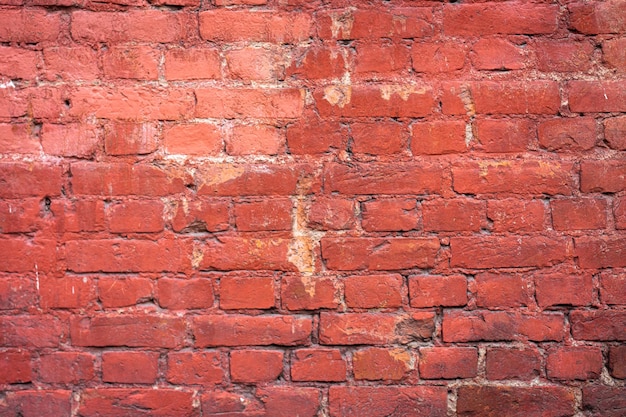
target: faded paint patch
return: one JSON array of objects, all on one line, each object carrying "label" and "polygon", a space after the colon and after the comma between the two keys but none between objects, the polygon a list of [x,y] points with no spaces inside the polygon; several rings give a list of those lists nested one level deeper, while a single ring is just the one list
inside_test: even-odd
[{"label": "faded paint patch", "polygon": [[353,9],[349,9],[341,13],[331,13],[330,17],[331,19],[331,31],[333,38],[349,38],[353,27],[354,21],[354,17],[352,13]]},{"label": "faded paint patch", "polygon": [[412,94],[423,94],[427,91],[425,88],[412,85],[384,85],[380,87],[381,97],[385,100],[390,100],[393,94],[397,94],[403,101],[407,101]]},{"label": "faded paint patch", "polygon": [[332,85],[324,88],[324,99],[332,105],[342,108],[351,101],[352,88],[351,85]]}]

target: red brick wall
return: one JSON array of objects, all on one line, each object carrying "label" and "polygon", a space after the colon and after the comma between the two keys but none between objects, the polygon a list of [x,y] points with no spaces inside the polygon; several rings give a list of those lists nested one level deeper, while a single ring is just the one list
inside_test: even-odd
[{"label": "red brick wall", "polygon": [[626,1],[463,1],[451,3],[421,0],[0,0],[0,416],[238,416],[243,417],[382,416],[624,416],[626,401]]}]

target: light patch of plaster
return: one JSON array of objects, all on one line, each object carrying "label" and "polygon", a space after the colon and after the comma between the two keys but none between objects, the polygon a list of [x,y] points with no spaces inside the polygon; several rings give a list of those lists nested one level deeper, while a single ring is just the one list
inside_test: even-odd
[{"label": "light patch of plaster", "polygon": [[349,38],[354,24],[353,8],[349,8],[341,13],[331,13],[330,17],[331,19],[331,31],[333,38]]},{"label": "light patch of plaster", "polygon": [[489,168],[510,167],[511,165],[511,161],[482,161],[478,163],[479,165],[479,171],[480,171],[479,175],[483,178],[487,176],[489,169]]},{"label": "light patch of plaster", "polygon": [[332,105],[342,108],[351,101],[351,97],[352,89],[351,85],[334,85],[328,86],[324,88],[324,99]]},{"label": "light patch of plaster", "polygon": [[221,166],[214,166],[208,171],[197,172],[201,183],[198,185],[212,185],[221,184],[237,178],[241,176],[245,173],[245,167],[243,166],[225,164]]},{"label": "light patch of plaster", "polygon": [[380,88],[381,97],[385,100],[389,101],[393,94],[397,94],[403,101],[407,101],[412,94],[423,94],[427,91],[425,88],[412,85],[382,85]]},{"label": "light patch of plaster", "polygon": [[192,251],[191,260],[192,266],[195,270],[196,269],[200,266],[204,257],[204,252],[200,246],[196,243],[194,243],[194,246]]},{"label": "light patch of plaster", "polygon": [[468,116],[472,116],[476,114],[475,108],[475,104],[474,104],[470,89],[466,86],[462,86],[460,91],[459,96],[464,106],[465,111]]},{"label": "light patch of plaster", "polygon": [[401,362],[409,369],[414,369],[415,365],[415,361],[407,351],[403,349],[398,348],[389,350],[389,355],[396,361]]}]

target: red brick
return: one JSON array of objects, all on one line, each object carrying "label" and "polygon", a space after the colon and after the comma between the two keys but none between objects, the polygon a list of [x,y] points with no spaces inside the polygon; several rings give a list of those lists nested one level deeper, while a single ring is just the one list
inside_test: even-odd
[{"label": "red brick", "polygon": [[531,297],[528,286],[524,279],[518,275],[504,275],[489,273],[478,274],[475,278],[476,306],[480,307],[493,308],[498,309],[528,306]]},{"label": "red brick", "polygon": [[187,333],[183,319],[179,317],[161,315],[131,314],[99,314],[92,317],[73,316],[70,320],[70,327],[72,346],[97,347],[120,346],[122,347],[179,348],[185,344]]},{"label": "red brick", "polygon": [[595,120],[590,118],[561,118],[548,120],[538,124],[538,136],[540,145],[550,151],[579,151],[592,149],[596,145],[597,129]]},{"label": "red brick", "polygon": [[432,89],[428,87],[418,87],[411,85],[394,84],[396,85],[356,85],[352,86],[340,85],[331,85],[324,88],[318,88],[313,94],[320,115],[326,117],[423,117],[432,113],[435,106]]},{"label": "red brick", "polygon": [[569,84],[569,93],[568,97],[569,107],[572,112],[586,113],[613,112],[626,112],[626,85],[625,81],[606,81],[571,81]]},{"label": "red brick", "polygon": [[604,120],[604,131],[605,139],[611,149],[620,150],[626,150],[626,117],[622,116],[620,117],[609,118]]},{"label": "red brick", "polygon": [[300,117],[303,111],[304,103],[304,90],[292,88],[269,89],[227,88],[219,88],[203,88],[195,90],[197,102],[195,109],[195,116],[203,118],[224,118],[228,119],[235,118],[283,118],[287,119]]},{"label": "red brick", "polygon": [[578,258],[578,262],[581,268],[595,268],[618,267],[622,267],[626,266],[626,239],[618,237],[614,238],[610,237],[581,237],[575,239],[575,254]]},{"label": "red brick", "polygon": [[581,380],[596,379],[601,375],[603,364],[603,360],[602,351],[597,347],[562,347],[549,350],[546,360],[546,369],[548,378],[560,380]]},{"label": "red brick", "polygon": [[274,277],[222,277],[220,280],[220,308],[228,310],[231,309],[267,309],[275,307],[274,282]]},{"label": "red brick", "polygon": [[176,120],[191,116],[194,104],[194,97],[192,91],[179,89],[149,86],[123,86],[115,87],[93,86],[82,86],[73,90],[70,98],[71,104],[68,114],[73,117],[82,118],[95,118],[136,120]]},{"label": "red brick", "polygon": [[218,155],[224,147],[220,130],[217,126],[205,123],[194,123],[192,124],[174,124],[167,126],[164,130],[164,145],[165,149],[168,154],[181,154],[193,156],[203,156]]},{"label": "red brick", "polygon": [[201,407],[204,414],[222,415],[226,416],[230,415],[234,416],[248,416],[264,415],[264,407],[262,403],[248,392],[229,392],[212,389],[210,390],[205,390],[201,398]]},{"label": "red brick", "polygon": [[213,306],[214,299],[213,290],[213,284],[211,280],[206,278],[186,279],[160,278],[157,282],[157,297],[159,305],[163,308],[181,310],[209,308]]},{"label": "red brick", "polygon": [[99,299],[104,308],[115,308],[132,306],[153,298],[153,282],[150,278],[130,277],[111,277],[103,276],[98,279],[98,289]]},{"label": "red brick", "polygon": [[312,33],[312,23],[310,15],[305,13],[279,13],[270,10],[262,11],[216,9],[199,13],[200,34],[203,39],[215,42],[236,42],[240,41],[282,43],[297,43],[308,39]]},{"label": "red brick", "polygon": [[97,43],[97,42],[112,43],[134,42],[159,43],[172,43],[183,39],[187,20],[184,13],[160,10],[133,10],[121,12],[95,12],[78,10],[71,13],[71,34],[73,39],[77,41]]},{"label": "red brick", "polygon": [[22,276],[12,276],[10,275],[6,277],[0,277],[0,310],[4,310],[25,309],[37,303],[37,292],[35,280],[30,277]]},{"label": "red brick", "polygon": [[105,125],[104,132],[104,140],[105,152],[109,155],[119,156],[122,155],[139,155],[148,154],[154,152],[158,146],[158,126],[154,123],[140,123],[119,121],[115,121]]},{"label": "red brick", "polygon": [[345,290],[345,301],[347,306],[351,308],[393,308],[402,306],[402,293],[403,279],[401,275],[383,275],[351,276],[346,278],[344,282]]},{"label": "red brick", "polygon": [[408,285],[409,285],[410,306],[419,308],[441,306],[464,306],[467,302],[467,285],[466,278],[460,275],[444,276],[414,276],[409,277]]},{"label": "red brick", "polygon": [[[33,232],[41,227],[42,215],[41,211],[42,205],[42,200],[35,198],[29,199],[0,201],[0,231],[3,233],[14,233]],[[45,198],[43,201],[45,208]]]},{"label": "red brick", "polygon": [[146,384],[155,383],[158,372],[158,353],[140,352],[125,352],[104,352],[102,355],[102,378],[103,382]]},{"label": "red brick", "polygon": [[575,393],[565,387],[543,386],[539,387],[497,386],[463,386],[458,389],[457,412],[459,417],[479,416],[484,417],[494,417],[498,416],[519,417],[534,415],[545,417],[557,417],[575,414]]},{"label": "red brick", "polygon": [[383,417],[396,415],[401,416],[417,415],[425,417],[440,417],[446,415],[447,405],[447,392],[445,387],[429,386],[344,386],[332,386],[329,391],[330,416],[335,417],[351,416],[370,417]]},{"label": "red brick", "polygon": [[157,200],[143,200],[141,201],[128,201],[110,204],[105,208],[105,214],[108,221],[110,231],[114,233],[131,233],[142,232],[146,233],[163,231],[164,227],[163,213],[164,207],[162,202]]},{"label": "red brick", "polygon": [[481,114],[556,114],[559,110],[561,101],[557,83],[553,81],[536,81],[521,83],[515,81],[505,82],[484,81],[473,83],[470,88],[476,113]]},{"label": "red brick", "polygon": [[113,78],[149,80],[156,80],[158,76],[158,64],[160,57],[159,51],[147,46],[113,46],[103,53],[103,68],[105,77],[109,78]]},{"label": "red brick", "polygon": [[234,126],[231,136],[227,137],[226,144],[226,152],[230,155],[240,156],[243,155],[274,155],[284,153],[285,147],[285,139],[280,129],[270,125],[257,124],[251,125],[238,125]]},{"label": "red brick", "polygon": [[6,83],[7,88],[0,89],[0,117],[6,121],[11,121],[13,118],[25,116],[29,113],[33,113],[35,109],[30,110],[32,106],[28,102],[27,96],[24,90],[16,90],[12,81]]},{"label": "red brick", "polygon": [[283,308],[290,310],[315,310],[324,308],[333,309],[337,308],[339,304],[339,292],[336,281],[331,278],[302,276],[288,276],[283,279],[281,287],[281,298]]},{"label": "red brick", "polygon": [[286,72],[288,76],[309,80],[341,78],[348,69],[348,52],[343,49],[334,48],[327,46],[319,46],[313,45],[306,48],[292,63]]},{"label": "red brick", "polygon": [[604,271],[599,275],[600,283],[600,297],[603,303],[614,305],[626,305],[626,291],[623,290],[626,288],[626,275],[622,272]]},{"label": "red brick", "polygon": [[557,230],[579,230],[602,229],[607,228],[607,203],[605,199],[583,198],[573,199],[553,200],[550,202],[552,213],[553,226]]},{"label": "red brick", "polygon": [[0,271],[13,272],[44,272],[52,270],[56,265],[57,258],[55,242],[38,240],[34,241],[27,240],[20,238],[0,239],[0,253],[2,253],[4,258],[2,263],[0,263]]},{"label": "red brick", "polygon": [[396,154],[402,152],[406,145],[406,130],[403,124],[391,122],[377,122],[375,123],[355,123],[351,125],[351,129],[352,145],[351,150],[355,153],[361,154],[384,155]]},{"label": "red brick", "polygon": [[482,150],[489,153],[524,152],[537,136],[534,122],[529,120],[507,119],[480,119],[475,122],[474,133],[476,138],[481,145]]},{"label": "red brick", "polygon": [[67,416],[71,414],[71,400],[72,392],[61,390],[22,390],[24,391],[10,392],[7,396],[7,403],[14,413],[9,415],[19,415],[23,417],[56,416]]},{"label": "red brick", "polygon": [[29,347],[40,348],[52,348],[59,347],[60,343],[64,342],[67,332],[65,326],[58,319],[47,316],[23,315],[19,316],[0,316],[0,346],[27,348]]},{"label": "red brick", "polygon": [[99,200],[77,199],[73,201],[58,201],[53,200],[51,206],[53,213],[59,212],[62,217],[62,226],[66,232],[73,232],[100,231],[105,229],[104,202]]},{"label": "red brick", "polygon": [[[270,315],[260,316],[230,315],[206,315],[194,317],[191,328],[195,337],[195,343],[197,347],[219,346],[251,346],[256,345],[261,346],[270,345],[293,346],[308,345],[311,336],[312,324],[310,317]],[[248,329],[245,333],[240,332],[242,328]]]},{"label": "red brick", "polygon": [[320,316],[320,334],[319,339],[321,344],[340,345],[358,345],[362,344],[373,345],[380,345],[392,343],[407,343],[411,341],[429,339],[434,333],[434,313],[416,313],[409,315],[374,313],[330,313],[322,312]]},{"label": "red brick", "polygon": [[217,50],[213,48],[191,48],[177,49],[179,48],[166,50],[165,55],[165,64],[164,68],[165,74],[165,78],[169,80],[221,79],[221,62],[219,54]]},{"label": "red brick", "polygon": [[591,311],[585,311],[575,310],[570,313],[570,320],[573,338],[577,340],[606,341],[626,341],[626,312],[617,310]]},{"label": "red brick", "polygon": [[420,217],[415,199],[381,199],[365,202],[362,206],[362,227],[367,231],[406,231],[418,229]]},{"label": "red brick", "polygon": [[592,56],[594,49],[594,45],[589,42],[555,41],[539,41],[533,45],[537,56],[537,66],[540,71],[549,72],[572,72],[587,71],[591,68],[593,60]]},{"label": "red brick", "polygon": [[612,376],[619,379],[626,379],[626,346],[622,345],[620,346],[611,346],[609,352],[609,358],[608,367]]},{"label": "red brick", "polygon": [[30,125],[23,123],[12,123],[10,124],[0,123],[0,153],[9,153],[30,154],[39,153],[41,149],[39,138],[35,135],[33,130]]},{"label": "red brick", "polygon": [[509,160],[511,161],[489,161],[460,163],[452,166],[453,184],[454,190],[459,193],[473,194],[494,193],[506,193],[540,195],[545,194],[552,195],[559,194],[570,195],[574,189],[573,166],[570,162],[551,162],[527,160],[523,161]]},{"label": "red brick", "polygon": [[17,10],[3,9],[0,13],[0,42],[40,43],[39,42],[55,41],[63,31],[62,28],[61,13],[48,13],[43,10],[30,9],[26,8]]},{"label": "red brick", "polygon": [[450,266],[457,267],[482,269],[493,268],[520,267],[543,267],[563,262],[567,256],[569,239],[560,237],[516,237],[485,236],[487,237],[452,237],[450,242],[452,257]]},{"label": "red brick", "polygon": [[421,154],[434,155],[456,153],[461,153],[467,151],[466,138],[466,126],[465,122],[459,121],[446,121],[424,122],[420,121],[411,125],[411,152],[416,156]]},{"label": "red brick", "polygon": [[175,170],[167,171],[152,165],[132,165],[124,163],[114,163],[78,162],[71,165],[73,192],[77,195],[116,196],[133,195],[156,197],[165,196],[180,193],[186,190],[185,184],[190,183],[190,178],[186,175]]},{"label": "red brick", "polygon": [[167,371],[166,378],[169,383],[180,385],[195,384],[204,385],[217,384],[222,382],[224,377],[224,370],[222,369],[220,355],[218,352],[169,352],[167,359]]},{"label": "red brick", "polygon": [[246,81],[250,81],[254,80],[261,81],[275,81],[284,79],[286,62],[280,50],[265,48],[245,47],[245,48],[226,51],[225,57],[229,77],[235,79]]},{"label": "red brick", "polygon": [[425,7],[418,7],[406,8],[396,7],[392,9],[350,10],[351,9],[321,12],[316,18],[318,25],[318,36],[323,39],[335,39],[348,40],[352,39],[405,38],[420,38],[432,34],[433,13],[431,8]]},{"label": "red brick", "polygon": [[355,201],[348,199],[319,196],[311,203],[308,211],[307,226],[315,230],[345,230],[354,228],[356,219],[355,212]]},{"label": "red brick", "polygon": [[392,44],[365,43],[357,45],[356,50],[354,73],[358,75],[381,76],[385,76],[395,72],[406,71],[409,67],[409,50],[404,44]]},{"label": "red brick", "polygon": [[316,382],[338,382],[345,381],[347,369],[346,363],[342,356],[340,351],[336,349],[300,349],[293,352],[291,363],[291,377],[292,381]]},{"label": "red brick", "polygon": [[37,70],[36,66],[38,61],[38,56],[37,52],[19,48],[2,46],[4,47],[0,47],[0,74],[11,79],[34,79],[37,75]]},{"label": "red brick", "polygon": [[42,145],[44,152],[50,155],[66,156],[87,157],[91,156],[97,149],[99,141],[95,127],[84,124],[51,124],[45,123],[42,128],[41,137]]},{"label": "red brick", "polygon": [[516,312],[477,311],[479,312],[449,312],[444,314],[442,327],[443,339],[446,342],[500,341],[528,340],[533,341],[562,341],[565,333],[564,314],[554,313],[533,314]]},{"label": "red brick", "polygon": [[603,61],[608,67],[614,68],[622,72],[626,71],[626,38],[617,38],[604,41],[602,45]]},{"label": "red brick", "polygon": [[425,231],[479,231],[485,222],[485,217],[486,207],[485,202],[467,199],[456,199],[446,200],[439,199],[435,200],[429,200],[422,203],[423,222]]},{"label": "red brick", "polygon": [[535,200],[503,199],[501,200],[492,200],[487,202],[487,217],[492,223],[492,231],[497,233],[502,232],[522,232],[539,231],[543,230],[545,217],[546,208],[542,200]]},{"label": "red brick", "polygon": [[0,350],[0,384],[26,383],[31,382],[32,378],[31,361],[31,356],[29,352],[18,349]]},{"label": "red brick", "polygon": [[291,240],[282,238],[254,238],[234,236],[225,236],[214,242],[207,242],[199,268],[203,270],[217,270],[221,271],[238,270],[262,270],[285,271],[293,271],[298,268],[289,260],[289,251]]},{"label": "red brick", "polygon": [[623,387],[597,386],[589,386],[583,388],[583,408],[587,414],[592,417],[620,417],[626,407],[626,389]]},{"label": "red brick", "polygon": [[49,165],[45,165],[38,163],[5,162],[0,164],[0,192],[0,198],[20,198],[32,196],[42,197],[44,196],[53,197],[61,195],[61,191],[63,184],[63,170],[61,166]]},{"label": "red brick", "polygon": [[231,378],[234,382],[253,383],[274,381],[283,373],[283,352],[272,350],[238,350],[230,352],[230,368]]},{"label": "red brick", "polygon": [[613,214],[615,218],[615,229],[626,229],[626,197],[621,198],[616,198],[614,201]]},{"label": "red brick", "polygon": [[493,5],[485,3],[473,4],[446,4],[444,8],[443,26],[445,34],[449,36],[474,36],[504,34],[524,34],[528,35],[553,33],[557,29],[558,7],[554,5],[512,2],[514,3],[498,3]]},{"label": "red brick", "polygon": [[100,74],[98,67],[97,52],[93,49],[88,47],[72,45],[74,46],[55,46],[43,49],[43,56],[45,67],[45,75],[48,80],[55,81],[59,79],[68,80],[94,80],[98,78]]},{"label": "red brick", "polygon": [[322,120],[316,117],[307,115],[296,122],[288,126],[286,132],[286,138],[289,151],[291,154],[302,155],[310,154],[317,155],[328,153],[336,150],[345,148],[347,134],[338,122]]},{"label": "red brick", "polygon": [[572,273],[568,274],[562,273],[540,273],[535,276],[536,299],[539,306],[543,308],[564,305],[583,306],[591,304],[593,292],[593,287],[591,275],[587,274],[582,275]]},{"label": "red brick", "polygon": [[464,67],[466,58],[466,48],[463,44],[441,43],[415,43],[412,47],[412,64],[413,70],[419,73],[441,73],[457,71]]},{"label": "red brick", "polygon": [[435,194],[440,193],[443,186],[443,170],[441,166],[429,164],[399,163],[355,164],[348,165],[338,164],[332,164],[326,168],[324,181],[326,192],[338,192],[346,195],[363,194],[367,195],[380,194]]},{"label": "red brick", "polygon": [[56,352],[40,356],[39,365],[39,378],[44,382],[62,384],[78,384],[82,382],[92,381],[95,377],[95,356],[89,353],[79,352]]},{"label": "red brick", "polygon": [[393,349],[381,348],[364,348],[353,353],[353,366],[354,378],[357,380],[368,380],[373,381],[382,380],[389,381],[393,380],[395,381],[403,379],[414,367],[414,360],[408,350],[397,348]]},{"label": "red brick", "polygon": [[229,226],[229,206],[228,201],[207,199],[201,199],[189,201],[187,199],[183,199],[174,203],[174,211],[171,226],[174,231],[184,233],[209,231],[211,232],[227,230]]},{"label": "red brick", "polygon": [[434,347],[430,348],[419,348],[420,355],[419,366],[420,377],[424,379],[443,379],[472,378],[477,375],[478,357],[478,352],[476,348],[472,347]]},{"label": "red brick", "polygon": [[488,348],[486,354],[486,379],[493,380],[518,379],[527,381],[539,376],[541,368],[541,357],[537,350],[530,348],[501,348],[496,347],[492,348]]},{"label": "red brick", "polygon": [[581,176],[580,185],[581,191],[586,193],[591,192],[611,193],[626,190],[626,162],[618,159],[608,160],[587,160],[581,161]]},{"label": "red brick", "polygon": [[434,266],[440,246],[439,241],[434,238],[323,238],[321,242],[322,252],[322,257],[328,269],[349,271],[350,270],[395,270],[417,268],[426,268]]},{"label": "red brick", "polygon": [[40,284],[39,292],[41,308],[87,308],[95,304],[96,298],[96,292],[95,283],[90,279],[86,277],[76,277],[68,276],[56,277],[49,276],[40,278]]},{"label": "red brick", "polygon": [[135,415],[142,416],[167,417],[171,416],[186,417],[192,417],[197,415],[197,410],[193,404],[193,392],[162,388],[155,389],[147,388],[143,389],[137,388],[88,388],[83,391],[78,408],[78,414],[88,416],[104,415],[109,416],[123,416],[128,414],[130,409]]},{"label": "red brick", "polygon": [[67,259],[67,269],[76,273],[95,272],[173,272],[190,270],[191,260],[187,257],[192,253],[186,242],[172,239],[148,240],[127,240],[119,239],[85,240],[73,240],[65,243],[66,252],[73,255]]},{"label": "red brick", "polygon": [[470,58],[474,68],[481,70],[516,70],[525,68],[527,64],[526,54],[522,46],[517,45],[505,39],[493,38],[495,39],[479,39],[473,46],[470,54]]},{"label": "red brick", "polygon": [[626,22],[621,18],[626,12],[626,4],[621,0],[610,0],[600,3],[573,3],[568,5],[570,16],[570,27],[581,33],[586,34],[623,33],[626,29]]},{"label": "red brick", "polygon": [[319,390],[315,388],[299,387],[267,387],[257,389],[257,395],[265,407],[266,416],[285,417],[290,417],[295,415],[301,417],[314,417],[318,415],[318,410],[320,406],[320,395]]}]

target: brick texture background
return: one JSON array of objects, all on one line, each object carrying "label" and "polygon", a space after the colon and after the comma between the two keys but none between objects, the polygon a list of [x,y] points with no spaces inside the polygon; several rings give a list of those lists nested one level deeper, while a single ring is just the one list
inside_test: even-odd
[{"label": "brick texture background", "polygon": [[587,416],[626,416],[626,1],[334,0],[0,0],[0,417],[124,416],[319,417]]}]

